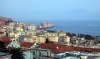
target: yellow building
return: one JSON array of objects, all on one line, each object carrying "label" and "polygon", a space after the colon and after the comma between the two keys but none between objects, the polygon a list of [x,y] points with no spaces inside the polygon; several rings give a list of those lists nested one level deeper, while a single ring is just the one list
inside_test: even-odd
[{"label": "yellow building", "polygon": [[49,37],[54,36],[58,36],[58,33],[47,33],[48,38]]},{"label": "yellow building", "polygon": [[44,36],[38,36],[36,40],[36,43],[45,43],[46,39],[46,37]]},{"label": "yellow building", "polygon": [[69,36],[65,36],[64,38],[64,42],[68,45],[70,45],[71,40]]},{"label": "yellow building", "polygon": [[66,36],[66,32],[59,32],[59,34],[57,35],[62,36]]},{"label": "yellow building", "polygon": [[34,35],[35,37],[36,33],[35,31],[34,31],[26,31],[26,35]]},{"label": "yellow building", "polygon": [[48,37],[48,40],[52,42],[58,42],[58,36],[52,36]]},{"label": "yellow building", "polygon": [[21,27],[16,27],[16,31],[23,31],[23,28]]},{"label": "yellow building", "polygon": [[9,33],[10,38],[11,37],[15,37],[13,36],[15,35],[13,31]]},{"label": "yellow building", "polygon": [[6,33],[5,32],[1,32],[0,30],[0,37],[2,37],[6,36]]},{"label": "yellow building", "polygon": [[29,25],[28,28],[30,30],[36,30],[36,26],[32,25]]},{"label": "yellow building", "polygon": [[86,40],[84,39],[86,38],[81,38],[82,41]]}]

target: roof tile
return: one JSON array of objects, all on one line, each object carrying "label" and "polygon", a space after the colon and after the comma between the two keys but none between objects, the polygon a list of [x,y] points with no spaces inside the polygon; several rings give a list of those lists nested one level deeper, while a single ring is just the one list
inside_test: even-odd
[{"label": "roof tile", "polygon": [[26,48],[31,48],[34,44],[35,43],[27,42],[20,42],[20,46]]}]

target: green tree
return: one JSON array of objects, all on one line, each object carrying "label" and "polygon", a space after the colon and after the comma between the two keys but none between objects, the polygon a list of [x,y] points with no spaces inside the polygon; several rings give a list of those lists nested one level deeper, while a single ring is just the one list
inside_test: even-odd
[{"label": "green tree", "polygon": [[68,32],[66,34],[70,37],[72,37],[72,34]]},{"label": "green tree", "polygon": [[94,40],[95,38],[91,35],[85,35],[85,39]]},{"label": "green tree", "polygon": [[78,37],[83,38],[85,37],[85,34],[78,34]]},{"label": "green tree", "polygon": [[0,51],[3,52],[6,50],[5,45],[6,44],[2,41],[0,41]]},{"label": "green tree", "polygon": [[76,34],[74,33],[72,33],[72,36],[76,36]]},{"label": "green tree", "polygon": [[12,54],[12,59],[25,59],[24,56],[23,51],[22,53],[21,48],[17,48],[11,47],[9,52]]},{"label": "green tree", "polygon": [[49,41],[47,37],[45,43],[49,43]]}]

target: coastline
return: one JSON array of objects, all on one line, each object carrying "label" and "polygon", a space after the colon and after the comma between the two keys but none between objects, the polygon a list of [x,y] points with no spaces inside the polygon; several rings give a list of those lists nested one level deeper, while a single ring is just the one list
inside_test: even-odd
[{"label": "coastline", "polygon": [[[89,34],[95,36],[100,36],[99,29],[100,31],[100,25],[97,19],[97,21],[83,21],[85,20],[77,22],[78,21],[75,21],[71,22],[73,21],[64,21],[66,20],[62,21],[58,20],[59,21],[53,20],[55,21],[51,20],[46,20],[48,21],[42,20],[19,20],[21,21],[19,22],[23,22],[33,24],[37,26],[40,25],[41,22],[49,22],[53,24],[54,26],[50,28],[47,29],[54,30],[55,30],[67,32],[78,34]],[[88,26],[88,24],[94,25],[98,25],[96,26]],[[20,21],[18,20],[17,20],[14,21]]]}]

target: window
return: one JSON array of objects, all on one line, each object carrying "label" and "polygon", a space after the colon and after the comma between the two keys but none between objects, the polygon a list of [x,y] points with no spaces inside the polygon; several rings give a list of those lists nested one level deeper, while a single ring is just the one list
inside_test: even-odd
[{"label": "window", "polygon": [[41,52],[39,52],[39,56],[41,56]]},{"label": "window", "polygon": [[48,56],[48,52],[47,51],[43,52],[45,51],[42,52],[42,57],[47,57]]},{"label": "window", "polygon": [[35,57],[32,58],[35,59]]},{"label": "window", "polygon": [[35,52],[33,52],[33,55],[35,55]]},{"label": "window", "polygon": [[2,58],[5,59],[9,59],[7,58]]}]

